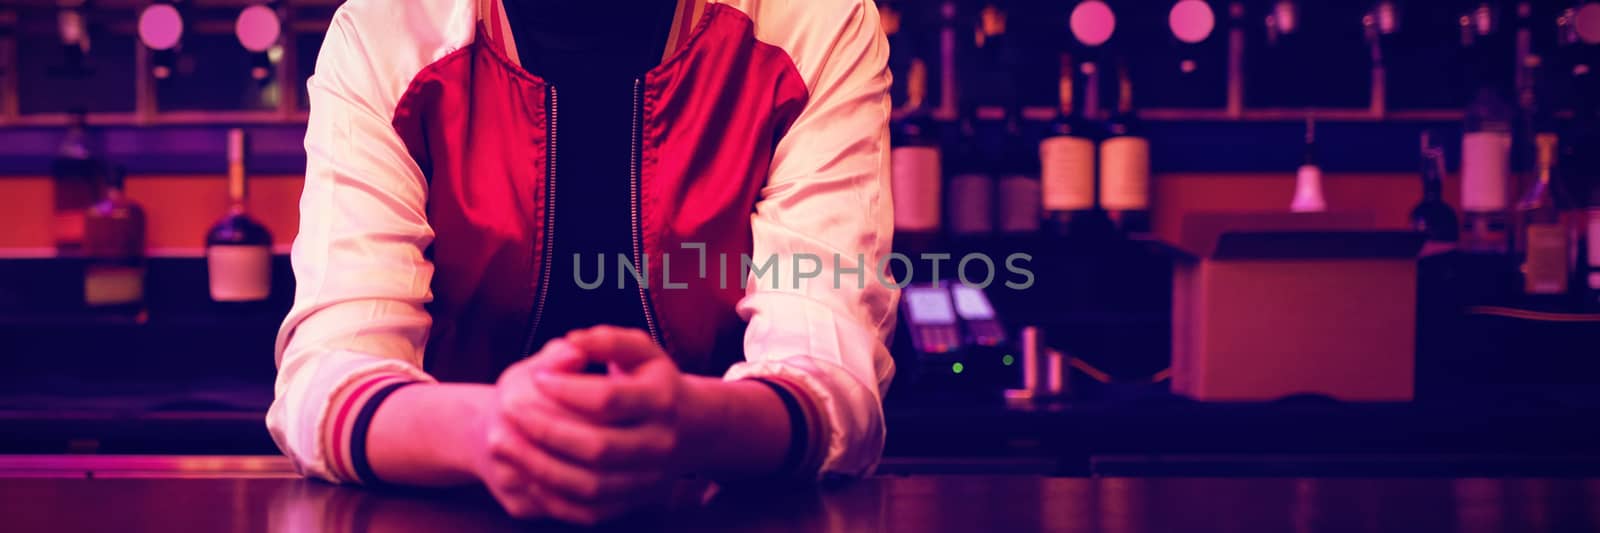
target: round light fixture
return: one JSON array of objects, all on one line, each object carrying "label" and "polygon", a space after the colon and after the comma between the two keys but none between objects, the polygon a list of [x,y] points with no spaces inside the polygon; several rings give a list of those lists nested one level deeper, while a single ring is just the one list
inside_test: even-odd
[{"label": "round light fixture", "polygon": [[264,5],[257,4],[247,7],[241,11],[235,26],[236,35],[243,46],[251,52],[264,53],[276,43],[281,31],[281,25],[276,11]]},{"label": "round light fixture", "polygon": [[159,3],[148,6],[141,14],[138,21],[138,30],[140,38],[146,47],[152,50],[169,50],[177,46],[184,31],[182,18],[178,10],[171,4]]},{"label": "round light fixture", "polygon": [[1172,6],[1169,15],[1169,27],[1174,36],[1179,40],[1186,43],[1199,43],[1209,37],[1215,26],[1215,14],[1207,3],[1202,0],[1181,0]]},{"label": "round light fixture", "polygon": [[1575,30],[1579,37],[1584,43],[1592,45],[1600,43],[1600,2],[1591,2],[1583,5],[1576,13]]},{"label": "round light fixture", "polygon": [[1108,41],[1114,32],[1116,23],[1115,16],[1110,7],[1100,0],[1085,0],[1077,5],[1071,13],[1069,23],[1071,31],[1077,40],[1087,46],[1093,47],[1101,45]]}]

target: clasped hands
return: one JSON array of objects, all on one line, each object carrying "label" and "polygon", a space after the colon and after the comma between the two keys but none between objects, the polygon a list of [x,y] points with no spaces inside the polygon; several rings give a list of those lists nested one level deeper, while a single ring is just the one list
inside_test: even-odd
[{"label": "clasped hands", "polygon": [[[478,458],[477,475],[503,507],[517,518],[549,518],[587,525],[667,502],[674,480],[682,476],[680,410],[685,387],[683,377],[671,359],[641,330],[601,326],[571,333],[544,346],[539,353],[509,367],[497,381],[497,404],[484,421],[484,447]],[[584,374],[581,370],[590,362],[605,363],[609,371],[606,375]]]}]

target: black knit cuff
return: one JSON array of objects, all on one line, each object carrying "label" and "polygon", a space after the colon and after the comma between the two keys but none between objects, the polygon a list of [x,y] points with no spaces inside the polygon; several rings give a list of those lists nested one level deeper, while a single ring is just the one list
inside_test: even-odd
[{"label": "black knit cuff", "polygon": [[351,435],[351,452],[352,466],[358,482],[364,484],[375,485],[382,483],[374,473],[368,460],[367,447],[367,436],[372,419],[380,405],[396,390],[417,382],[398,382],[385,385],[374,393],[361,408],[353,424]]}]

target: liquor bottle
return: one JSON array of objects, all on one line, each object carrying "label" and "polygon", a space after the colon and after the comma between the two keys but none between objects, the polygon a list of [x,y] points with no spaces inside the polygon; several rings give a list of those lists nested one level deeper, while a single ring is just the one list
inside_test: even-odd
[{"label": "liquor bottle", "polygon": [[206,253],[211,297],[215,302],[257,302],[266,300],[271,292],[272,268],[272,238],[267,229],[248,215],[246,205],[248,191],[246,157],[246,135],[240,128],[228,131],[228,185],[229,201],[227,213],[212,226],[207,235]]},{"label": "liquor bottle", "polygon": [[1551,180],[1558,140],[1556,134],[1540,133],[1535,140],[1536,150],[1535,166],[1537,179],[1517,204],[1519,225],[1525,233],[1520,240],[1526,243],[1526,252],[1521,269],[1524,293],[1532,295],[1559,295],[1567,293],[1569,244],[1567,231],[1556,202]]},{"label": "liquor bottle", "polygon": [[954,236],[966,238],[990,235],[994,230],[994,204],[996,183],[993,166],[984,157],[976,130],[975,109],[963,113],[958,122],[959,140],[944,165],[950,170],[948,204],[950,231]]},{"label": "liquor bottle", "polygon": [[891,177],[895,211],[894,215],[896,231],[907,237],[905,241],[926,244],[941,229],[941,165],[939,143],[924,104],[927,77],[925,64],[919,59],[912,62],[907,82],[908,103],[891,122]]},{"label": "liquor bottle", "polygon": [[87,209],[85,220],[85,254],[88,259],[85,271],[84,300],[89,307],[115,312],[134,314],[142,310],[144,299],[145,216],[141,207],[126,196],[124,189],[124,174],[120,168],[113,168],[106,174],[103,199]]},{"label": "liquor bottle", "polygon": [[1107,137],[1099,147],[1100,174],[1099,195],[1100,205],[1124,233],[1148,233],[1150,229],[1149,213],[1150,179],[1149,142],[1142,134],[1139,121],[1133,106],[1132,87],[1127,66],[1125,62],[1118,65],[1118,102],[1116,110],[1107,121],[1105,129]]},{"label": "liquor bottle", "polygon": [[1459,222],[1453,209],[1442,200],[1442,180],[1445,173],[1445,164],[1443,148],[1432,145],[1429,132],[1424,131],[1421,136],[1421,161],[1420,174],[1422,185],[1422,198],[1411,212],[1410,221],[1415,230],[1424,234],[1427,244],[1431,248],[1454,246],[1459,238]]},{"label": "liquor bottle", "polygon": [[1039,144],[1039,159],[1041,163],[1042,200],[1047,225],[1052,233],[1065,236],[1087,235],[1094,225],[1091,220],[1096,217],[1095,170],[1096,144],[1093,125],[1080,114],[1075,103],[1076,91],[1075,76],[1076,64],[1068,53],[1060,55],[1059,96],[1058,114],[1050,123],[1047,135]]},{"label": "liquor bottle", "polygon": [[52,230],[55,244],[59,252],[68,253],[75,252],[82,247],[85,236],[85,218],[87,208],[95,202],[98,196],[97,187],[102,166],[92,142],[87,126],[86,111],[74,110],[70,115],[70,121],[53,164],[54,208],[54,220]]},{"label": "liquor bottle", "polygon": [[1318,163],[1315,135],[1315,118],[1309,115],[1306,119],[1303,162],[1297,171],[1294,195],[1291,204],[1291,211],[1299,213],[1310,212],[1321,212],[1326,210],[1322,184],[1322,172]]},{"label": "liquor bottle", "polygon": [[1547,113],[1549,104],[1538,99],[1547,91],[1539,79],[1541,59],[1532,52],[1532,8],[1529,2],[1520,0],[1512,3],[1507,15],[1513,22],[1513,28],[1506,34],[1511,38],[1514,61],[1512,72],[1513,103],[1511,133],[1510,172],[1508,176],[1508,201],[1513,202],[1508,218],[1507,247],[1515,257],[1527,257],[1528,228],[1523,225],[1527,220],[1521,209],[1522,194],[1534,192],[1535,188],[1554,184],[1541,185],[1537,161],[1542,157],[1536,137],[1550,126],[1550,118]]},{"label": "liquor bottle", "polygon": [[1508,208],[1509,169],[1511,144],[1511,110],[1493,87],[1484,87],[1479,90],[1476,98],[1467,110],[1462,145],[1461,193],[1462,203],[1462,250],[1477,253],[1507,253],[1509,244],[1507,207]]}]

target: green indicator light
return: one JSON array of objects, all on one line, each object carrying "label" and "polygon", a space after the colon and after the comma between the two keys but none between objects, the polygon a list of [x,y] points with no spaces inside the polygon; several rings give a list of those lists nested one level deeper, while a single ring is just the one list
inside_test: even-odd
[{"label": "green indicator light", "polygon": [[957,362],[952,365],[952,369],[953,373],[957,374],[961,374],[964,370],[964,366],[961,362]]},{"label": "green indicator light", "polygon": [[1003,365],[1008,366],[1013,365],[1014,361],[1014,357],[1009,354],[1002,356],[1002,361]]}]

